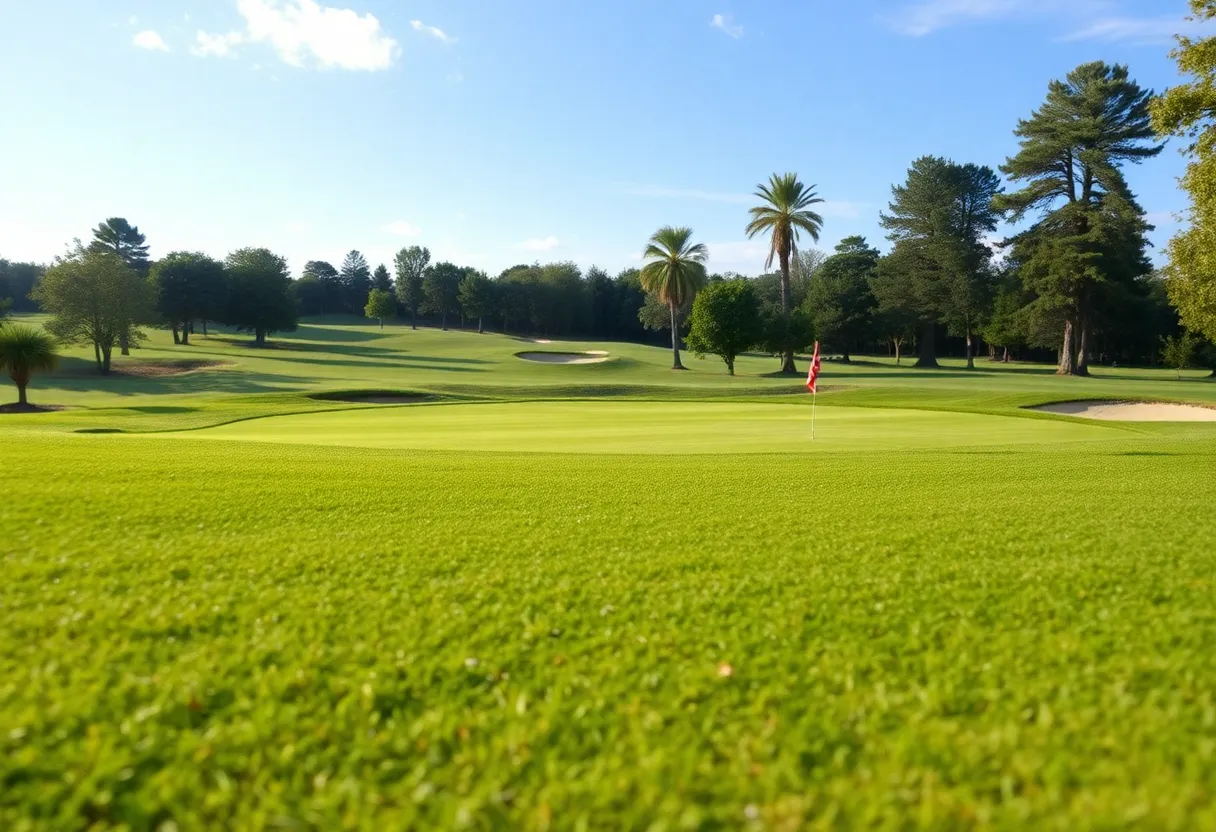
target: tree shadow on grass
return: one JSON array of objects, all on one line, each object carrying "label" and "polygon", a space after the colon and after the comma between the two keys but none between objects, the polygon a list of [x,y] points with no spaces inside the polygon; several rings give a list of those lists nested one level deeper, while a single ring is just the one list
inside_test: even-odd
[{"label": "tree shadow on grass", "polygon": [[[294,353],[309,353],[332,354],[376,360],[407,358],[411,361],[418,361],[448,364],[462,364],[481,365],[495,363],[491,360],[440,356],[428,356],[414,355],[405,349],[352,345],[345,345],[338,343],[317,344],[304,342],[287,342],[279,340],[271,340],[261,347],[255,347],[252,341],[246,339],[225,337],[217,339],[238,347],[248,348],[251,355],[259,355],[263,357],[304,362],[308,360],[296,357]],[[287,353],[293,355],[281,355]]]},{"label": "tree shadow on grass", "polygon": [[120,396],[176,395],[210,393],[243,394],[292,392],[308,388],[306,380],[296,376],[229,369],[225,370],[159,377],[107,376],[98,374],[74,376],[44,376],[39,386],[46,390],[105,393]]}]

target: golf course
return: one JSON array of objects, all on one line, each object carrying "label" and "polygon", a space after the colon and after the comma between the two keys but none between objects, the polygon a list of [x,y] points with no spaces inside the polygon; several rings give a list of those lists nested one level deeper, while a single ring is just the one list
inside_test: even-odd
[{"label": "golf course", "polygon": [[[4,582],[0,582],[0,828],[49,828],[855,828],[1204,828],[1216,824],[1216,421],[1110,421],[1039,412],[1035,406],[1073,401],[1216,404],[1216,386],[1203,371],[1092,368],[1091,378],[1058,376],[1051,365],[943,359],[941,370],[918,370],[882,356],[824,365],[815,398],[768,355],[740,355],[732,377],[711,357],[673,373],[667,349],[617,342],[538,343],[506,336],[319,317],[254,348],[249,337],[219,328],[179,346],[161,329],[103,378],[91,372],[91,349],[67,347],[56,371],[35,376],[28,394],[45,411],[0,414]],[[526,361],[519,352],[596,353],[596,363]]]}]

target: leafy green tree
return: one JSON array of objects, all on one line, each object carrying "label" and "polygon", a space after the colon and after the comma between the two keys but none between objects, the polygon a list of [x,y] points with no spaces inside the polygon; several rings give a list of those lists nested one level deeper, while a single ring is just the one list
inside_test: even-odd
[{"label": "leafy green tree", "polygon": [[372,275],[372,288],[385,292],[393,292],[394,288],[393,283],[388,270],[384,264],[379,264],[374,271]]},{"label": "leafy green tree", "polygon": [[27,387],[34,373],[54,370],[58,359],[57,346],[53,338],[41,330],[22,324],[8,324],[0,327],[0,368],[7,372],[18,389],[18,408],[28,408]]},{"label": "leafy green tree", "polygon": [[708,257],[708,250],[705,244],[692,244],[692,230],[688,228],[666,226],[659,229],[650,239],[643,255],[644,264],[640,272],[641,286],[667,305],[671,322],[673,362],[673,370],[685,369],[680,361],[678,316],[680,307],[691,301],[706,282],[706,271],[704,263]]},{"label": "leafy green tree", "polygon": [[149,278],[152,288],[156,310],[161,318],[171,326],[175,343],[189,344],[190,326],[194,320],[216,320],[224,315],[226,285],[223,265],[209,256],[200,253],[174,252],[152,266]]},{"label": "leafy green tree", "polygon": [[431,255],[426,247],[413,246],[399,250],[395,258],[396,289],[399,300],[404,308],[410,312],[412,330],[417,328],[417,316],[419,308],[423,301],[423,287],[424,277],[429,266]]},{"label": "leafy green tree", "polygon": [[126,344],[138,344],[146,336],[137,327],[138,322],[151,317],[151,294],[148,284],[114,253],[79,249],[70,256],[60,260],[43,274],[32,293],[44,311],[52,315],[45,328],[53,335],[68,343],[92,344],[97,368],[103,374],[110,374],[112,349],[123,339]]},{"label": "leafy green tree", "polygon": [[282,331],[294,331],[298,324],[299,305],[285,259],[264,248],[243,248],[230,253],[225,261],[228,288],[227,295],[228,300],[225,322],[240,330],[254,333],[256,346],[264,346],[268,335]]},{"label": "leafy green tree", "polygon": [[699,292],[693,304],[687,345],[699,355],[712,354],[720,356],[727,367],[728,374],[733,376],[736,357],[755,345],[761,336],[763,323],[760,316],[759,305],[753,288],[746,279],[733,279],[711,283]]},{"label": "leafy green tree", "polygon": [[[1172,239],[1168,246],[1167,289],[1171,302],[1178,308],[1183,324],[1216,343],[1216,35],[1202,38],[1178,37],[1178,47],[1171,53],[1181,73],[1189,77],[1188,82],[1169,89],[1151,105],[1153,125],[1160,135],[1181,137],[1189,141],[1183,149],[1190,161],[1180,183],[1190,196],[1189,225]],[[1216,20],[1216,0],[1190,0],[1190,8],[1196,21]]]},{"label": "leafy green tree", "polygon": [[93,239],[88,247],[90,252],[110,252],[120,257],[126,265],[142,277],[148,274],[150,264],[145,235],[123,218],[114,217],[106,220],[93,230]]},{"label": "leafy green tree", "polygon": [[[300,279],[307,282],[304,291],[309,300],[315,303],[316,315],[335,314],[343,310],[345,292],[339,271],[328,261],[308,261],[305,265]],[[315,287],[320,286],[319,292]]]},{"label": "leafy green tree", "polygon": [[41,265],[32,263],[12,262],[0,257],[0,298],[7,298],[12,300],[11,310],[15,312],[37,312],[37,305],[29,295],[37,281],[45,270]]},{"label": "leafy green tree", "polygon": [[1195,361],[1202,340],[1191,332],[1183,332],[1176,335],[1162,338],[1161,358],[1165,366],[1176,370],[1177,376],[1181,378],[1181,371],[1192,366]]},{"label": "leafy green tree", "polygon": [[[779,264],[781,279],[781,316],[788,322],[792,307],[790,293],[791,259],[798,253],[797,243],[800,235],[803,231],[817,242],[823,222],[822,216],[809,209],[813,205],[824,201],[816,196],[815,186],[806,187],[793,172],[780,175],[773,173],[768,184],[760,184],[755,195],[763,201],[761,205],[749,209],[751,220],[745,229],[749,239],[761,234],[768,234],[771,248],[764,268],[770,269],[775,259]],[[797,373],[794,361],[794,344],[786,344],[782,352],[782,372]]]},{"label": "leafy green tree", "polygon": [[380,327],[383,330],[385,318],[392,318],[396,316],[396,299],[395,294],[381,289],[373,288],[369,293],[367,302],[364,311],[365,317],[378,319]]},{"label": "leafy green tree", "polygon": [[13,304],[12,298],[5,295],[0,295],[0,325],[3,325],[8,318]]},{"label": "leafy green tree", "polygon": [[894,244],[891,253],[881,260],[870,286],[882,312],[898,309],[913,315],[918,323],[920,353],[916,367],[937,367],[936,337],[939,324],[953,324],[966,335],[971,359],[971,336],[979,322],[994,276],[990,267],[991,253],[983,238],[996,228],[998,217],[991,200],[1000,190],[999,180],[990,168],[969,164],[958,164],[940,157],[925,156],[914,161],[904,184],[893,187],[889,209],[879,219]]},{"label": "leafy green tree", "polygon": [[371,273],[368,263],[362,254],[356,250],[352,250],[345,257],[340,275],[345,300],[344,305],[348,312],[356,313],[364,308],[371,285]]},{"label": "leafy green tree", "polygon": [[[656,294],[646,291],[643,296],[643,304],[637,311],[637,319],[645,330],[657,332],[667,332],[671,330],[672,322],[669,306],[658,298]],[[685,322],[692,306],[692,301],[688,300],[677,308],[676,322]]]},{"label": "leafy green tree", "polygon": [[1013,241],[1027,286],[1046,307],[1063,313],[1064,322],[1058,373],[1088,375],[1089,334],[1098,284],[1106,280],[1143,276],[1151,268],[1144,254],[1147,225],[1120,169],[1120,164],[1141,162],[1158,154],[1163,146],[1154,142],[1148,107],[1153,94],[1130,79],[1127,67],[1096,62],[1080,65],[1063,80],[1051,82],[1045,104],[1028,119],[1020,120],[1015,134],[1021,138],[1020,150],[1001,169],[1013,181],[1025,183],[1024,189],[1000,197],[996,203],[1012,222],[1019,222],[1033,211],[1041,218]]},{"label": "leafy green tree", "polygon": [[478,320],[478,333],[484,333],[483,319],[494,311],[495,293],[494,295],[495,283],[483,272],[472,268],[466,269],[458,289],[458,302],[465,315]]},{"label": "leafy green tree", "polygon": [[297,298],[301,316],[307,316],[320,315],[324,312],[326,300],[326,288],[319,278],[312,274],[304,274],[298,279],[294,281],[294,288]]},{"label": "leafy green tree", "polygon": [[1025,345],[1025,333],[1022,310],[1025,305],[1025,294],[1016,271],[1011,270],[1001,277],[997,286],[991,311],[980,332],[981,336],[990,347],[990,358],[995,359],[995,354],[998,349],[1002,352],[1001,360],[1007,363],[1011,357],[1011,350],[1015,350]]},{"label": "leafy green tree", "polygon": [[880,258],[880,251],[868,245],[864,237],[851,235],[836,246],[835,254],[823,260],[810,277],[803,309],[810,319],[816,336],[830,349],[841,353],[845,362],[849,362],[851,352],[873,334],[874,312],[876,304],[870,285]]},{"label": "leafy green tree", "polygon": [[447,330],[447,318],[450,313],[459,312],[459,285],[464,276],[464,270],[449,262],[440,262],[429,268],[424,276],[422,290],[425,308],[429,312],[440,316],[442,330]]}]

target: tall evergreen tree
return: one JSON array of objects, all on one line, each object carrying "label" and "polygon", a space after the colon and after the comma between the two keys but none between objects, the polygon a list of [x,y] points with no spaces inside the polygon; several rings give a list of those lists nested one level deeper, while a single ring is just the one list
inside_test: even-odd
[{"label": "tall evergreen tree", "polygon": [[1126,66],[1092,62],[1077,67],[1064,80],[1051,82],[1045,104],[1017,125],[1021,148],[1001,169],[1012,180],[1026,184],[1021,190],[1000,197],[996,203],[1013,223],[1021,221],[1033,210],[1041,219],[1013,240],[1027,288],[1035,294],[1035,303],[1064,318],[1058,368],[1060,374],[1087,375],[1090,329],[1101,283],[1147,267],[1144,213],[1129,189],[1119,166],[1126,163],[1137,163],[1157,155],[1163,146],[1154,142],[1148,107],[1153,94],[1131,79]]},{"label": "tall evergreen tree", "polygon": [[828,349],[842,353],[844,362],[850,361],[850,353],[872,334],[873,315],[876,304],[870,285],[880,258],[880,252],[868,244],[863,236],[850,236],[836,246],[835,254],[825,259],[810,275],[804,309],[812,323],[815,335]]},{"label": "tall evergreen tree", "polygon": [[[1183,324],[1216,344],[1216,35],[1203,38],[1178,37],[1178,46],[1172,54],[1182,72],[1190,77],[1189,82],[1170,89],[1152,104],[1153,123],[1159,134],[1179,136],[1190,140],[1184,150],[1190,161],[1181,183],[1190,197],[1189,226],[1176,235],[1169,244],[1166,288],[1171,302],[1178,308]],[[1206,21],[1216,20],[1216,0],[1189,0],[1195,20]]]},{"label": "tall evergreen tree", "polygon": [[367,302],[367,297],[371,287],[371,272],[365,257],[358,250],[352,250],[345,257],[340,274],[344,296],[344,304],[347,312],[361,314]]},{"label": "tall evergreen tree", "polygon": [[385,292],[393,292],[394,287],[387,267],[383,264],[379,264],[374,271],[372,275],[372,288]]},{"label": "tall evergreen tree", "polygon": [[396,288],[399,301],[410,312],[412,329],[417,329],[417,314],[423,299],[423,281],[432,256],[426,247],[413,246],[399,250],[395,258]]},{"label": "tall evergreen tree", "polygon": [[137,227],[132,225],[124,218],[115,217],[106,220],[93,230],[93,239],[88,247],[91,252],[110,252],[120,257],[126,265],[142,277],[147,275],[149,270],[148,248],[145,235],[141,233]]},{"label": "tall evergreen tree", "polygon": [[999,179],[990,168],[969,164],[958,164],[940,157],[925,156],[913,162],[904,185],[894,186],[889,211],[879,218],[894,245],[890,254],[882,260],[870,285],[882,311],[899,308],[915,316],[919,327],[919,355],[916,367],[937,367],[936,336],[940,324],[953,325],[968,337],[969,349],[988,289],[995,278],[990,268],[991,252],[984,240],[997,226],[998,215],[991,202],[1000,189]]}]

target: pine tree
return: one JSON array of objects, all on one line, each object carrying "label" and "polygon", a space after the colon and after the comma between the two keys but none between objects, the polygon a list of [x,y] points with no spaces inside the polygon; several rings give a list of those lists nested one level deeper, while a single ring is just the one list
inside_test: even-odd
[{"label": "pine tree", "polygon": [[352,250],[346,255],[340,273],[346,311],[355,314],[361,313],[366,305],[368,294],[371,288],[371,272],[367,262],[363,255],[358,250]]},{"label": "pine tree", "polygon": [[1028,119],[1021,120],[1015,132],[1021,139],[1021,150],[1001,168],[1012,180],[1026,183],[1024,189],[998,198],[997,204],[1012,222],[1019,222],[1034,210],[1042,216],[1031,228],[1014,238],[1014,250],[1026,284],[1045,314],[1059,314],[1064,320],[1057,373],[1087,375],[1090,323],[1099,298],[1098,283],[1147,270],[1144,213],[1129,190],[1119,165],[1139,162],[1157,155],[1163,146],[1154,142],[1148,107],[1153,94],[1130,79],[1127,67],[1094,62],[1081,65],[1063,80],[1051,82],[1045,104]]}]

